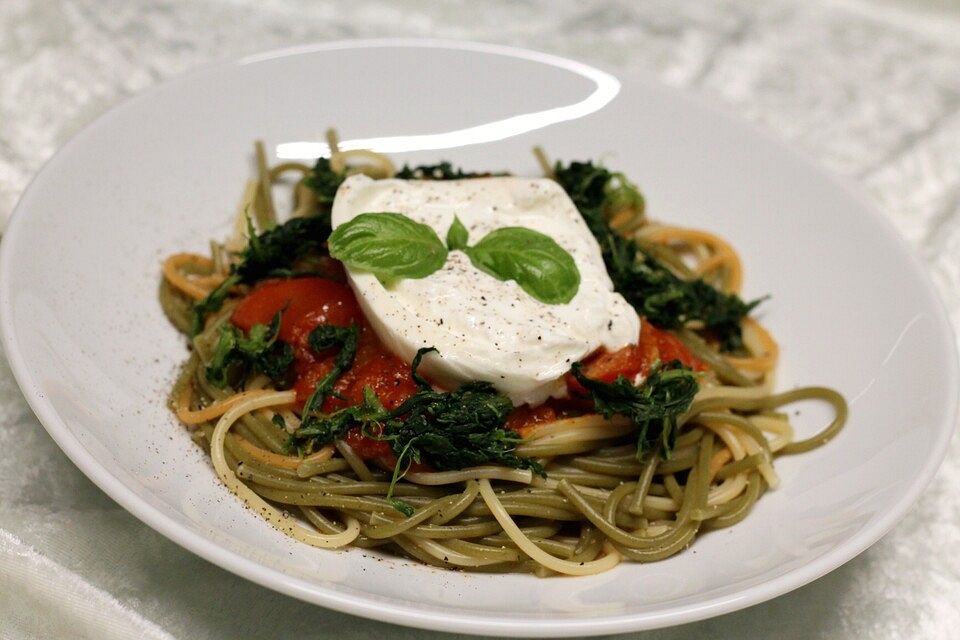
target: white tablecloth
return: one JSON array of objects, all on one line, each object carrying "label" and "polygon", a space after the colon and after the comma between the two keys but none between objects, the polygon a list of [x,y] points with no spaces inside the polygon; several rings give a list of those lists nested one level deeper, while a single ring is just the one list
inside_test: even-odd
[{"label": "white tablecloth", "polygon": [[[725,1],[495,1],[490,3],[365,0],[326,3],[307,0],[205,0],[192,2],[104,0],[0,0],[0,228],[32,175],[78,129],[127,96],[206,61],[299,43],[352,37],[423,36],[466,38],[543,49],[618,69],[645,69],[672,85],[701,91],[783,138],[831,170],[857,182],[922,255],[960,329],[960,7],[950,0]],[[107,498],[70,463],[38,424],[0,357],[0,638],[157,638],[442,637],[327,611],[262,589],[202,561],[150,530]],[[644,638],[960,638],[960,438],[955,437],[944,467],[906,519],[873,548],[825,578],[771,602],[705,622],[633,636]]]}]

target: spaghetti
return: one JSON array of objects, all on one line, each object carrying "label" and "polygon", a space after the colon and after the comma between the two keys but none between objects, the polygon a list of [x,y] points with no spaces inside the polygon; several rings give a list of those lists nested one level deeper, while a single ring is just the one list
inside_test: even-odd
[{"label": "spaghetti", "polygon": [[[261,143],[255,149],[257,176],[246,185],[231,236],[223,244],[213,243],[212,256],[178,253],[163,262],[160,301],[172,324],[189,335],[197,302],[219,294],[222,305],[200,322],[200,331],[191,338],[192,352],[171,393],[169,405],[197,442],[209,452],[216,474],[227,487],[279,531],[306,544],[328,549],[353,546],[400,554],[434,566],[482,571],[528,571],[540,575],[587,575],[609,570],[624,561],[652,562],[683,551],[700,533],[737,524],[765,491],[780,484],[773,464],[778,457],[809,451],[836,436],[847,418],[844,397],[830,389],[812,386],[775,394],[771,391],[778,358],[777,342],[756,320],[745,316],[739,323],[743,344],[725,353],[710,328],[694,318],[671,330],[668,337],[702,368],[694,400],[679,418],[670,456],[649,448],[638,457],[635,423],[623,415],[605,416],[582,405],[528,420],[517,428],[523,438],[512,454],[536,462],[535,468],[513,468],[496,463],[438,471],[425,465],[390,468],[383,460],[394,454],[366,455],[372,439],[342,438],[311,451],[292,451],[288,441],[305,415],[297,389],[248,368],[240,378],[219,386],[208,375],[224,332],[252,284],[234,276],[237,256],[248,245],[253,229],[267,230],[278,224],[273,189],[286,181],[293,187],[293,218],[318,216],[329,203],[311,184],[315,169],[295,162],[269,167]],[[710,233],[649,222],[640,206],[626,203],[607,213],[610,228],[633,239],[641,250],[683,280],[701,279],[721,291],[736,294],[740,289],[743,271],[737,254],[726,241]],[[396,174],[393,163],[378,153],[339,150],[332,134],[329,169],[339,176],[360,170],[380,179]],[[833,407],[834,419],[818,434],[798,441],[783,407],[804,400],[824,401]],[[335,260],[316,254],[308,268],[337,278]],[[541,151],[537,152],[549,177],[554,172]]]}]

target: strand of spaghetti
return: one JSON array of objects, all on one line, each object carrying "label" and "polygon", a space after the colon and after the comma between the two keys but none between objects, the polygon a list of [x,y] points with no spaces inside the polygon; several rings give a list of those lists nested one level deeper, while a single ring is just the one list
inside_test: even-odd
[{"label": "strand of spaghetti", "polygon": [[249,456],[266,464],[295,471],[304,460],[297,456],[287,456],[275,453],[259,447],[242,437],[236,437],[236,444],[245,451]]},{"label": "strand of spaghetti", "polygon": [[717,235],[701,230],[659,225],[655,227],[651,225],[641,232],[644,237],[655,242],[665,243],[678,241],[693,246],[697,244],[705,244],[713,250],[714,254],[722,257],[723,263],[727,270],[728,292],[739,293],[742,285],[742,267],[738,255],[731,245]]},{"label": "strand of spaghetti", "polygon": [[[559,489],[571,502],[577,510],[612,541],[634,549],[645,548],[656,548],[669,539],[673,534],[673,529],[658,536],[641,536],[623,530],[617,527],[612,518],[608,518],[598,509],[593,506],[566,481],[561,481]],[[633,482],[619,488],[612,494],[608,502],[604,507],[608,514],[613,515],[616,511],[616,503],[636,487]]]},{"label": "strand of spaghetti", "polygon": [[759,496],[762,482],[761,478],[759,474],[753,473],[750,477],[746,490],[743,495],[739,496],[736,500],[732,501],[732,508],[721,515],[705,522],[704,525],[710,528],[721,528],[731,526],[742,520],[749,512]]},{"label": "strand of spaghetti", "polygon": [[359,521],[351,517],[345,517],[345,527],[342,532],[330,535],[324,535],[308,529],[296,522],[290,515],[280,511],[268,503],[238,479],[227,463],[224,450],[225,440],[227,433],[236,420],[245,414],[265,407],[289,404],[295,401],[295,391],[267,391],[234,404],[218,421],[211,438],[210,449],[213,466],[221,480],[229,489],[244,501],[246,505],[259,512],[271,524],[280,531],[293,538],[310,545],[323,548],[336,548],[344,546],[356,539],[360,531]]},{"label": "strand of spaghetti", "polygon": [[207,277],[226,277],[227,273],[226,258],[226,253],[222,244],[213,240],[210,241],[211,259],[213,264],[212,275]]},{"label": "strand of spaghetti", "polygon": [[[304,480],[293,470],[280,467],[264,462],[252,456],[237,443],[242,424],[239,420],[234,426],[233,430],[226,440],[227,451],[243,463],[243,471],[256,472],[257,476],[267,476],[288,481],[300,481]],[[332,459],[325,464],[325,470],[327,474],[333,474],[349,467],[342,459]],[[319,486],[322,481],[318,479],[316,483],[309,486]],[[238,468],[237,475],[242,475]],[[327,488],[329,483],[322,485]],[[245,475],[242,479],[249,479]],[[254,481],[260,483],[260,479]]]},{"label": "strand of spaghetti", "polygon": [[240,253],[248,245],[248,240],[247,217],[260,188],[259,181],[250,179],[246,182],[233,222],[230,237],[224,242],[224,249],[231,253]]},{"label": "strand of spaghetti", "polygon": [[[488,561],[492,564],[499,563],[514,563],[519,561],[521,557],[519,552],[506,545],[488,545],[482,539],[476,542],[459,539],[446,539],[446,547],[471,557]],[[566,551],[564,542],[551,540],[546,542],[552,549]]]},{"label": "strand of spaghetti", "polygon": [[762,372],[766,372],[775,369],[779,355],[779,346],[769,333],[754,319],[747,317],[741,323],[744,341],[750,348],[751,352],[761,354],[750,357],[739,357],[727,356],[726,361],[731,365],[739,369]]},{"label": "strand of spaghetti", "polygon": [[189,335],[192,319],[192,311],[194,299],[176,289],[165,277],[161,277],[159,292],[159,301],[164,313],[177,330],[184,334]]},{"label": "strand of spaghetti", "polygon": [[516,448],[515,453],[521,457],[536,458],[550,458],[590,452],[606,444],[613,444],[623,433],[612,433],[601,439],[599,433],[595,433],[595,438],[585,439],[565,439],[566,442],[541,444],[525,444]]},{"label": "strand of spaghetti", "polygon": [[789,443],[780,450],[780,454],[792,454],[805,452],[825,444],[838,434],[845,424],[848,414],[848,406],[843,396],[833,389],[822,387],[804,387],[776,394],[770,394],[762,388],[722,387],[701,387],[687,414],[693,415],[703,411],[718,408],[728,408],[740,411],[760,411],[771,410],[781,406],[804,400],[824,400],[833,406],[835,413],[834,419],[818,433],[804,440]]},{"label": "strand of spaghetti", "polygon": [[714,453],[709,468],[711,476],[715,476],[716,473],[733,458],[732,453],[729,448],[725,446]]},{"label": "strand of spaghetti", "polygon": [[[711,470],[715,479],[722,480],[742,472],[752,470],[764,460],[762,454],[754,454],[729,464],[725,464],[726,461],[720,463],[719,468],[713,471],[713,462],[711,462]],[[724,449],[719,453],[724,453],[728,454],[726,457],[729,461],[729,449]]]},{"label": "strand of spaghetti", "polygon": [[545,177],[552,179],[556,178],[553,166],[551,164],[543,148],[538,145],[533,147],[532,152],[541,168]]},{"label": "strand of spaghetti", "polygon": [[338,133],[336,129],[331,127],[326,130],[325,134],[326,140],[330,149],[331,155],[339,152],[339,137]]},{"label": "strand of spaghetti", "polygon": [[545,552],[535,545],[520,529],[504,508],[497,497],[488,479],[479,480],[480,494],[490,511],[508,536],[527,556],[549,569],[567,575],[590,575],[610,570],[620,562],[620,555],[612,550],[608,550],[607,554],[600,559],[588,562],[573,562],[555,557]]},{"label": "strand of spaghetti", "polygon": [[733,429],[726,424],[721,424],[713,423],[706,426],[719,436],[723,442],[730,451],[735,460],[739,460],[747,456],[746,452],[742,445],[741,441],[737,437]]},{"label": "strand of spaghetti", "polygon": [[709,470],[709,461],[712,456],[715,437],[711,431],[701,440],[701,445],[698,455],[698,461],[694,470],[688,475],[687,484],[694,483],[693,507],[689,513],[691,519],[698,522],[703,520],[708,506],[708,496],[711,486],[711,478]]},{"label": "strand of spaghetti", "polygon": [[503,562],[504,560],[500,558],[493,559],[487,558],[477,558],[458,551],[427,538],[419,538],[406,535],[402,537],[412,544],[418,547],[424,552],[430,555],[440,561],[458,566],[471,567],[478,567]]},{"label": "strand of spaghetti", "polygon": [[643,516],[646,502],[646,498],[651,486],[658,462],[659,456],[655,454],[652,455],[648,453],[641,472],[638,479],[637,490],[633,493],[634,497],[628,507],[628,511],[635,516]]},{"label": "strand of spaghetti", "polygon": [[770,452],[769,443],[761,430],[755,425],[744,417],[728,412],[711,411],[698,414],[694,419],[699,423],[705,425],[725,424],[746,435],[764,450],[769,456]]},{"label": "strand of spaghetti", "polygon": [[[644,495],[642,499],[642,508],[650,508],[665,512],[675,512],[679,510],[680,506],[673,498],[664,496]],[[593,488],[577,485],[575,480],[565,478],[558,480],[552,477],[543,482],[545,487],[559,491],[560,482],[566,482],[575,487],[581,493],[605,501],[609,498],[610,492],[603,494],[597,494]],[[623,486],[618,478],[617,487]],[[633,515],[642,515],[642,509],[640,513],[636,513]],[[556,475],[551,473],[551,477]]]},{"label": "strand of spaghetti", "polygon": [[572,428],[562,431],[554,431],[545,435],[538,434],[536,438],[530,444],[542,445],[567,443],[576,441],[601,440],[619,436],[633,431],[637,428],[626,417],[620,416],[615,419],[606,419],[601,416],[597,416],[602,422],[576,428]]},{"label": "strand of spaghetti", "polygon": [[194,279],[193,282],[200,287],[211,290],[222,284],[225,279],[225,276],[217,274],[213,274],[215,275],[200,276]]},{"label": "strand of spaghetti", "polygon": [[367,162],[364,166],[360,167],[360,171],[372,178],[390,178],[396,173],[395,167],[389,157],[379,153],[367,150],[357,149],[358,150],[338,151],[330,156],[330,169],[336,173],[341,174],[347,172],[349,161],[358,159]]},{"label": "strand of spaghetti", "polygon": [[763,461],[757,466],[758,470],[763,477],[765,481],[771,489],[777,489],[780,484],[780,480],[770,461],[770,456],[768,452],[761,449],[753,438],[742,436],[741,441],[749,455],[759,454],[763,454]]},{"label": "strand of spaghetti", "polygon": [[725,503],[739,496],[747,485],[747,473],[740,473],[725,479],[720,485],[712,487],[709,491],[706,503],[707,506],[713,506]]},{"label": "strand of spaghetti", "polygon": [[287,162],[281,163],[270,168],[269,173],[271,179],[275,179],[287,171],[297,171],[303,174],[309,173],[312,169],[307,165],[299,162],[291,161]]},{"label": "strand of spaghetti", "polygon": [[335,444],[336,449],[347,462],[358,478],[364,481],[371,481],[375,479],[365,463],[344,440],[337,440]]},{"label": "strand of spaghetti", "polygon": [[162,272],[164,277],[173,287],[194,299],[199,300],[204,298],[209,294],[210,290],[191,280],[180,271],[181,267],[188,265],[196,266],[208,271],[213,271],[213,263],[211,259],[205,256],[189,253],[178,253],[167,258],[162,265]]},{"label": "strand of spaghetti", "polygon": [[269,229],[277,223],[276,211],[273,200],[271,174],[267,162],[264,144],[258,139],[255,143],[255,155],[257,167],[261,207],[255,209],[258,224],[261,232]]},{"label": "strand of spaghetti", "polygon": [[763,431],[770,432],[774,434],[773,438],[769,440],[771,452],[777,452],[791,442],[793,438],[793,430],[787,420],[768,416],[758,415],[747,418]]},{"label": "strand of spaghetti", "polygon": [[724,265],[724,256],[718,254],[709,257],[700,262],[695,268],[694,272],[697,276],[702,277],[712,271]]},{"label": "strand of spaghetti", "polygon": [[608,220],[610,226],[621,235],[627,237],[645,224],[646,219],[643,213],[632,208],[624,208],[615,212]]},{"label": "strand of spaghetti", "polygon": [[482,478],[530,484],[533,479],[533,473],[528,469],[514,469],[501,466],[490,465],[470,468],[455,471],[415,473],[409,472],[404,475],[403,479],[416,484],[427,485],[442,485],[458,483],[473,479],[478,479]]},{"label": "strand of spaghetti", "polygon": [[191,391],[190,385],[185,385],[176,412],[177,417],[186,425],[194,425],[212,420],[221,416],[234,406],[247,400],[263,395],[264,390],[251,390],[232,395],[203,409],[189,410],[189,395]]},{"label": "strand of spaghetti", "polygon": [[[587,456],[571,459],[567,464],[585,471],[635,478],[644,468],[636,461],[636,453],[626,460],[619,458],[612,460]],[[687,448],[676,447],[670,457],[674,458],[685,457]]]},{"label": "strand of spaghetti", "polygon": [[335,450],[334,445],[326,445],[315,453],[304,458],[295,470],[299,477],[309,477],[321,472],[324,464],[328,462],[333,457]]},{"label": "strand of spaghetti", "polygon": [[[411,516],[399,521],[394,521],[384,518],[382,524],[361,525],[361,533],[372,539],[384,539],[391,538],[404,533],[432,517],[446,505],[451,503],[450,496],[437,500],[418,510]],[[377,519],[371,518],[371,522],[375,523]],[[459,496],[454,495],[453,501]]]},{"label": "strand of spaghetti", "polygon": [[316,192],[307,186],[302,179],[296,186],[294,191],[296,205],[294,209],[290,214],[290,218],[305,217],[316,210],[317,204]]},{"label": "strand of spaghetti", "polygon": [[458,518],[470,505],[474,503],[479,492],[479,486],[476,480],[468,480],[465,485],[464,491],[460,496],[458,500],[428,521],[430,525],[444,525]]},{"label": "strand of spaghetti", "polygon": [[740,387],[755,387],[756,383],[730,364],[724,357],[711,347],[699,336],[689,328],[683,328],[675,333],[682,343],[699,359],[708,365],[718,377],[722,381],[731,383]]},{"label": "strand of spaghetti", "polygon": [[615,416],[609,420],[598,414],[589,414],[581,416],[567,418],[537,425],[528,431],[525,436],[525,441],[530,442],[569,431],[577,431],[582,429],[609,426],[622,426],[631,424],[629,419],[622,416]]}]

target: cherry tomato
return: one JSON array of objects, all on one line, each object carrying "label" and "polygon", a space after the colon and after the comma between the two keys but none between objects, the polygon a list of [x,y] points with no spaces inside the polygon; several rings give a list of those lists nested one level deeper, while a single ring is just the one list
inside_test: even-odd
[{"label": "cherry tomato", "polygon": [[[680,340],[668,332],[657,328],[644,319],[638,345],[629,345],[614,352],[602,351],[584,361],[582,372],[586,377],[608,383],[615,381],[621,375],[631,380],[640,375],[645,377],[656,362],[666,363],[677,359],[686,366],[697,371],[706,371],[706,365],[692,354]],[[586,389],[571,375],[567,375],[568,389],[575,393],[585,393]]]},{"label": "cherry tomato", "polygon": [[231,317],[232,323],[247,332],[256,324],[268,324],[278,311],[282,311],[279,338],[293,346],[299,356],[308,358],[312,355],[307,342],[308,335],[315,327],[323,325],[348,326],[361,323],[363,319],[359,306],[351,290],[346,285],[328,279],[311,277],[276,280],[268,280],[258,284],[250,292],[236,307]]}]

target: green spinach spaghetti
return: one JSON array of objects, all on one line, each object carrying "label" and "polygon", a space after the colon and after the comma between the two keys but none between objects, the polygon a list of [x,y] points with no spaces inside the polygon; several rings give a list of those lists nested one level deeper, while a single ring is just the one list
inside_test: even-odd
[{"label": "green spinach spaghetti", "polygon": [[[653,562],[685,550],[701,533],[739,523],[765,491],[778,487],[775,459],[820,447],[840,432],[848,411],[842,395],[821,386],[774,392],[778,343],[751,314],[760,302],[740,298],[743,273],[738,255],[727,241],[709,232],[666,225],[648,218],[642,194],[626,176],[591,162],[552,163],[537,149],[545,176],[527,179],[500,172],[466,172],[448,163],[397,168],[388,157],[368,151],[341,151],[330,131],[331,155],[312,166],[292,162],[269,166],[261,143],[255,145],[256,175],[246,183],[229,238],[211,242],[210,254],[177,253],[164,260],[159,299],[170,321],[188,337],[191,351],[170,395],[170,408],[209,455],[220,481],[275,528],[301,542],[327,549],[371,547],[440,567],[482,571],[525,571],[540,575],[587,575],[609,570],[624,561]],[[797,440],[784,406],[807,399],[829,403],[835,416],[818,434]],[[280,222],[273,192],[284,184],[292,188],[293,212]]]}]

